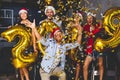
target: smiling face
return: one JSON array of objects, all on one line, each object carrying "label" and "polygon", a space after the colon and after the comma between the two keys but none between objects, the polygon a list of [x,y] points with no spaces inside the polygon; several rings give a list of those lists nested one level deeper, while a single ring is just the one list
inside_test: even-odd
[{"label": "smiling face", "polygon": [[93,22],[93,16],[89,15],[88,14],[87,19],[88,24],[92,24]]},{"label": "smiling face", "polygon": [[61,42],[63,37],[63,33],[60,31],[59,31],[54,34],[54,38],[59,44]]},{"label": "smiling face", "polygon": [[46,14],[46,16],[49,18],[47,19],[52,19],[54,15],[54,13],[52,9],[47,9]]},{"label": "smiling face", "polygon": [[80,21],[80,17],[79,16],[75,16],[74,19],[75,22],[79,22]]},{"label": "smiling face", "polygon": [[22,12],[21,14],[20,12],[20,18],[23,20],[27,19],[28,16],[26,12]]},{"label": "smiling face", "polygon": [[76,22],[80,22],[82,19],[82,15],[80,15],[77,13],[76,13],[73,18],[74,18],[75,23]]}]

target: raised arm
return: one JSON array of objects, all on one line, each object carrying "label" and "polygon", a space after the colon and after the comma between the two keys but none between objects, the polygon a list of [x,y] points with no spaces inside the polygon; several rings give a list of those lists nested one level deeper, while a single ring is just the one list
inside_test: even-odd
[{"label": "raised arm", "polygon": [[77,41],[80,45],[81,44],[82,36],[82,30],[83,30],[81,26],[82,25],[78,25],[76,26],[78,30],[78,36]]},{"label": "raised arm", "polygon": [[36,39],[34,32],[32,30],[32,39],[34,52],[38,52],[37,51]]},{"label": "raised arm", "polygon": [[35,23],[35,19],[32,24],[28,26],[31,28],[32,28],[32,35],[36,35],[34,36],[38,39],[36,40],[41,40],[42,38],[42,37],[38,32],[35,26],[36,26]]}]

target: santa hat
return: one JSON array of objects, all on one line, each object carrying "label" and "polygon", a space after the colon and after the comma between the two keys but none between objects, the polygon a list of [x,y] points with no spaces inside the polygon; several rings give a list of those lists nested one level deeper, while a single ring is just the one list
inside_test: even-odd
[{"label": "santa hat", "polygon": [[54,38],[53,37],[58,31],[60,31],[60,28],[56,27],[58,28],[54,28],[50,36],[50,38]]},{"label": "santa hat", "polygon": [[19,16],[20,14],[26,12],[24,13],[28,13],[27,8],[21,8],[19,12]]},{"label": "santa hat", "polygon": [[45,9],[45,15],[48,9],[49,9],[53,11],[54,15],[56,14],[55,9],[53,6],[47,6]]},{"label": "santa hat", "polygon": [[92,13],[93,12],[89,12],[88,11],[87,16],[92,15],[90,16],[96,17],[96,14]]},{"label": "santa hat", "polygon": [[82,21],[83,19],[83,17],[81,13],[79,12],[76,13],[81,17]]}]

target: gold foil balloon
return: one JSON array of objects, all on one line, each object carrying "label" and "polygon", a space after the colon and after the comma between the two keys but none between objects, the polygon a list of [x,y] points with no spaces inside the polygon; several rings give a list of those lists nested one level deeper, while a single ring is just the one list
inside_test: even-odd
[{"label": "gold foil balloon", "polygon": [[[71,34],[68,35],[71,35],[71,38],[69,38],[71,42],[75,42],[77,39],[78,34],[78,30],[74,27],[73,26],[71,32],[70,30]],[[69,53],[69,57],[70,56],[72,60],[76,61],[77,60],[77,56],[78,48],[74,48],[76,49],[71,49]]]},{"label": "gold foil balloon", "polygon": [[106,47],[104,42],[105,41],[99,38],[97,39],[96,40],[94,44],[95,49],[99,52],[102,52],[105,47]]},{"label": "gold foil balloon", "polygon": [[[66,31],[67,37],[65,41],[67,43],[73,43],[77,40],[78,32],[77,28],[74,26],[72,26],[76,23],[74,23],[74,19],[72,18],[68,18],[68,19],[65,26],[66,26]],[[77,61],[78,60],[77,57],[78,47],[73,49],[72,49],[67,52],[70,54],[68,54],[73,61]]]},{"label": "gold foil balloon", "polygon": [[77,38],[78,34],[78,30],[76,28],[72,28],[72,41],[75,41]]},{"label": "gold foil balloon", "polygon": [[37,53],[28,53],[28,54],[26,57],[24,54],[26,49],[28,49],[31,43],[31,35],[29,31],[28,32],[27,28],[23,27],[18,25],[19,26],[13,26],[7,30],[2,33],[1,32],[1,36],[5,38],[5,40],[6,38],[8,42],[10,42],[14,40],[15,40],[16,37],[20,38],[19,39],[18,43],[12,48],[13,66],[14,64],[15,68],[19,68],[27,66],[33,62],[35,62],[37,55]]},{"label": "gold foil balloon", "polygon": [[[39,29],[38,27],[38,31],[42,36],[47,37],[49,37],[49,35],[53,30],[54,28],[58,27],[57,24],[56,24],[53,22],[49,20],[45,21],[43,21],[40,25]],[[44,55],[45,54],[44,50],[45,52],[45,47],[40,43],[38,43],[38,47],[39,49],[42,53]]]},{"label": "gold foil balloon", "polygon": [[45,0],[45,1],[48,5],[51,4],[52,0]]},{"label": "gold foil balloon", "polygon": [[108,34],[108,35],[112,36],[110,38],[106,39],[102,39],[98,38],[95,42],[94,46],[97,51],[102,52],[106,47],[113,48],[117,47],[120,43],[120,8],[119,7],[115,7],[113,8],[112,8],[106,11],[104,15],[103,22],[103,26],[105,29],[105,30]]},{"label": "gold foil balloon", "polygon": [[[113,35],[114,34],[114,30],[115,32],[116,30],[120,25],[120,21],[119,23],[120,17],[119,13],[120,15],[120,8],[119,7],[115,7],[113,8],[112,8],[106,11],[104,15],[103,24],[103,26],[108,33],[109,35]],[[118,19],[118,22],[115,23],[115,21],[117,21]]]}]

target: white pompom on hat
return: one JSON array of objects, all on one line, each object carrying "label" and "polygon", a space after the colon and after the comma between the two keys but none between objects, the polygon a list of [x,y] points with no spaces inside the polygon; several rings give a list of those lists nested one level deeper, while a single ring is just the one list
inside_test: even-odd
[{"label": "white pompom on hat", "polygon": [[54,15],[56,14],[55,9],[53,6],[47,6],[45,9],[45,15],[48,9],[51,9],[53,11]]},{"label": "white pompom on hat", "polygon": [[93,12],[89,12],[88,11],[87,16],[92,15],[90,16],[96,17],[96,14],[92,13]]},{"label": "white pompom on hat", "polygon": [[20,14],[26,12],[24,13],[28,13],[27,8],[21,8],[19,11],[19,16]]}]

